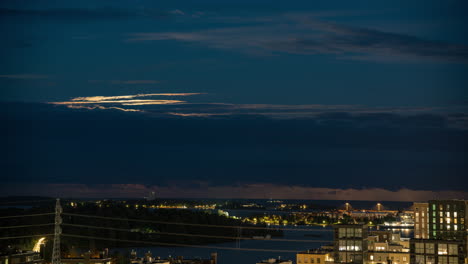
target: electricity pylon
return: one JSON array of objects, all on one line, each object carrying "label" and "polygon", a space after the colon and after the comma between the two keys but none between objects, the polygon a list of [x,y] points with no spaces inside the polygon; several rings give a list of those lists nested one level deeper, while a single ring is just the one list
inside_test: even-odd
[{"label": "electricity pylon", "polygon": [[60,225],[61,225],[62,221],[61,215],[62,211],[62,208],[60,204],[60,199],[57,198],[55,210],[55,225],[54,240],[52,258],[52,264],[61,264],[61,257],[60,240],[60,236],[62,232]]}]

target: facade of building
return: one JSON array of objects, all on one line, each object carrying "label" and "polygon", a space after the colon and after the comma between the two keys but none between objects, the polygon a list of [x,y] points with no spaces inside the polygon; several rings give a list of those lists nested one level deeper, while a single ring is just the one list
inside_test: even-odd
[{"label": "facade of building", "polygon": [[334,251],[317,249],[318,250],[309,250],[302,252],[297,253],[296,256],[296,263],[299,264],[323,264],[334,263],[333,256],[333,252]]},{"label": "facade of building", "polygon": [[89,252],[87,252],[82,255],[84,256],[76,257],[62,258],[61,261],[62,264],[113,264],[112,258],[105,256],[94,256]]},{"label": "facade of building", "polygon": [[290,260],[285,260],[277,259],[271,258],[273,259],[264,260],[260,262],[257,262],[257,264],[292,264],[294,263]]},{"label": "facade of building", "polygon": [[429,202],[429,239],[454,239],[458,240],[461,239],[466,240],[466,222],[468,219],[468,201],[458,200],[434,200]]},{"label": "facade of building", "polygon": [[366,225],[355,224],[349,225],[342,224],[334,226],[334,259],[335,263],[364,263],[367,258],[367,248],[368,226]]},{"label": "facade of building", "polygon": [[459,264],[466,263],[465,259],[467,255],[466,249],[466,245],[463,241],[449,240],[443,240],[423,239],[415,240],[417,239],[411,241],[411,263],[418,264]]},{"label": "facade of building", "polygon": [[29,251],[12,251],[14,252],[2,253],[0,255],[0,264],[42,264],[45,262],[44,261],[41,257],[39,252]]},{"label": "facade of building", "polygon": [[418,220],[416,215],[419,211],[419,223],[423,222],[422,213],[426,209],[422,209],[427,203],[427,214],[426,214],[428,227],[426,234],[424,229],[415,225],[415,238],[410,241],[411,257],[411,263],[418,264],[458,264],[467,263],[467,253],[468,249],[467,244],[467,234],[466,223],[468,219],[468,201],[458,200],[433,200],[426,203],[414,203],[415,219]]},{"label": "facade of building", "polygon": [[414,211],[414,237],[417,239],[428,239],[429,237],[429,204],[427,203],[414,203],[413,207]]}]

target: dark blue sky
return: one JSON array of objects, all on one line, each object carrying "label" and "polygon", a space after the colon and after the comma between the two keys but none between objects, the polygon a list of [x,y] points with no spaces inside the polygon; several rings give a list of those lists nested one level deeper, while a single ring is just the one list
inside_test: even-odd
[{"label": "dark blue sky", "polygon": [[40,1],[18,0],[0,2],[0,30],[2,34],[0,70],[0,95],[2,120],[6,128],[3,132],[3,176],[9,184],[135,184],[147,186],[202,186],[243,186],[247,184],[267,184],[324,188],[370,188],[426,190],[467,190],[466,143],[468,124],[467,97],[468,42],[465,13],[468,7],[465,1],[155,1]]}]

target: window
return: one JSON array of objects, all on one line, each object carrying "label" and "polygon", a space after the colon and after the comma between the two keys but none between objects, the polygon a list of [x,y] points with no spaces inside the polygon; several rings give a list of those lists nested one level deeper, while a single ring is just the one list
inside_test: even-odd
[{"label": "window", "polygon": [[437,210],[436,209],[436,205],[434,203],[432,206],[433,211]]},{"label": "window", "polygon": [[457,264],[458,262],[458,258],[456,257],[449,257],[449,264]]},{"label": "window", "polygon": [[457,231],[458,230],[458,226],[456,225],[454,225],[454,230]]},{"label": "window", "polygon": [[346,240],[339,240],[339,251],[346,251]]},{"label": "window", "polygon": [[317,263],[321,263],[321,262],[320,258],[317,258]]},{"label": "window", "polygon": [[362,237],[362,229],[355,229],[355,236],[358,237]]},{"label": "window", "polygon": [[435,253],[434,248],[434,244],[432,243],[427,243],[426,245],[425,243],[426,254],[433,254]]},{"label": "window", "polygon": [[355,241],[355,251],[361,251],[362,249],[362,241]]},{"label": "window", "polygon": [[311,262],[309,263],[314,263],[314,258],[311,257],[310,260]]},{"label": "window", "polygon": [[439,244],[438,247],[438,255],[447,255],[448,253],[447,244]]},{"label": "window", "polygon": [[415,243],[415,252],[418,253],[424,253],[424,243]]},{"label": "window", "polygon": [[435,264],[435,257],[433,256],[427,256],[426,259],[426,264]]},{"label": "window", "polygon": [[458,246],[455,244],[449,244],[448,247],[448,254],[451,255],[458,255]]},{"label": "window", "polygon": [[425,264],[424,256],[422,255],[416,255],[416,264]]},{"label": "window", "polygon": [[346,237],[346,228],[339,228],[339,238],[342,238]]},{"label": "window", "polygon": [[450,212],[446,212],[446,216],[449,217],[450,217]]},{"label": "window", "polygon": [[346,231],[347,229],[346,233],[347,231],[346,236],[349,237],[354,237],[354,232],[353,228],[347,228]]},{"label": "window", "polygon": [[373,261],[374,260],[374,256],[372,255],[370,255],[370,260]]},{"label": "window", "polygon": [[454,216],[456,219],[457,216],[457,212],[454,212]]},{"label": "window", "polygon": [[443,264],[448,264],[448,260],[447,257],[439,257],[438,261],[439,259],[438,263]]}]

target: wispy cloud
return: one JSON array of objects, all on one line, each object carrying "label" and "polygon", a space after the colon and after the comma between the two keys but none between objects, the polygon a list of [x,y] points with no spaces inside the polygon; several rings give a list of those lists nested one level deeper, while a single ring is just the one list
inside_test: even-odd
[{"label": "wispy cloud", "polygon": [[101,83],[120,84],[156,84],[161,82],[157,80],[89,80],[90,83]]},{"label": "wispy cloud", "polygon": [[31,79],[48,79],[49,77],[48,75],[36,74],[8,74],[6,75],[0,75],[0,78],[13,79],[20,79],[24,80]]},{"label": "wispy cloud", "polygon": [[297,54],[326,54],[333,55],[340,59],[365,60],[374,60],[394,62],[403,61],[423,61],[468,62],[468,44],[456,44],[426,39],[415,36],[389,32],[373,29],[348,26],[336,23],[319,20],[314,17],[291,14],[287,16],[280,16],[270,21],[247,26],[231,27],[185,32],[147,32],[131,34],[127,40],[135,42],[144,41],[177,40],[175,41],[197,43],[214,48],[239,50],[243,52],[254,53],[273,53],[277,52]]},{"label": "wispy cloud", "polygon": [[[139,112],[143,111],[139,109],[127,108],[123,106],[132,106],[155,105],[168,105],[186,103],[186,101],[180,100],[154,99],[136,99],[134,98],[149,97],[156,97],[160,96],[165,97],[179,97],[197,95],[202,93],[154,93],[152,94],[140,94],[130,95],[108,96],[101,96],[79,97],[73,98],[69,101],[49,102],[49,104],[60,105],[64,105],[70,108],[76,109],[78,108],[82,109],[95,110],[95,109],[102,110],[111,109],[115,110],[119,110],[129,112]],[[109,107],[105,107],[100,104],[112,104],[113,106]]]}]

